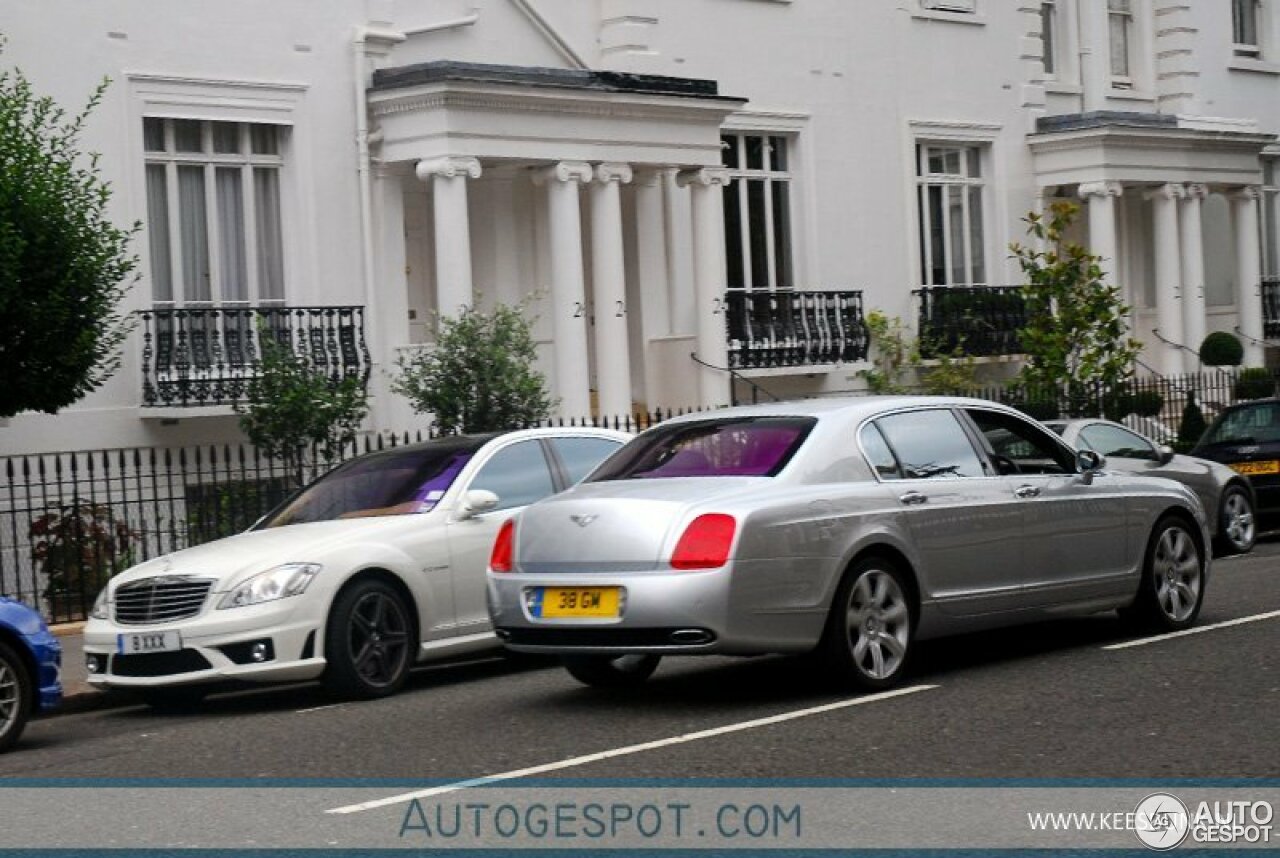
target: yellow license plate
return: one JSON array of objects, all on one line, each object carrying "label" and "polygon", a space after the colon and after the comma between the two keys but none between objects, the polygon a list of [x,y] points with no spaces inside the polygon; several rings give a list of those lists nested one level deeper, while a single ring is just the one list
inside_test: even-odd
[{"label": "yellow license plate", "polygon": [[1280,461],[1274,460],[1267,461],[1247,462],[1232,463],[1230,467],[1239,473],[1249,475],[1276,474],[1280,473]]},{"label": "yellow license plate", "polygon": [[619,616],[619,587],[589,587],[573,588],[545,587],[535,588],[534,597],[530,606],[532,615],[541,618],[610,618]]}]

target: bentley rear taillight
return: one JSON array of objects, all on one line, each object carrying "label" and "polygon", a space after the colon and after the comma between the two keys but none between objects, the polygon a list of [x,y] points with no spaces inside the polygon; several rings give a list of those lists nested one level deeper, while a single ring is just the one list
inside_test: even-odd
[{"label": "bentley rear taillight", "polygon": [[509,519],[504,522],[499,531],[492,549],[489,564],[489,569],[494,572],[507,573],[513,570],[514,521]]},{"label": "bentley rear taillight", "polygon": [[709,569],[723,567],[728,560],[736,529],[736,521],[731,515],[711,513],[698,516],[687,527],[678,542],[671,558],[672,567],[683,570]]}]

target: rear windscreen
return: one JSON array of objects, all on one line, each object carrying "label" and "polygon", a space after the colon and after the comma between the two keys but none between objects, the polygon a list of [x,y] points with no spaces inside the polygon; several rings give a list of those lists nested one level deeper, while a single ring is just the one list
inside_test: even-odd
[{"label": "rear windscreen", "polygon": [[685,423],[657,429],[643,435],[626,446],[590,478],[591,482],[611,480],[731,476],[773,476],[785,467],[816,422],[813,418],[791,417],[760,417]]}]

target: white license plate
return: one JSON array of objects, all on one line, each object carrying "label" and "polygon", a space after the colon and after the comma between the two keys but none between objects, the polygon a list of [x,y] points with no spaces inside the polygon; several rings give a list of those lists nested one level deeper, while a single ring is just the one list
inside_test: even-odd
[{"label": "white license plate", "polygon": [[124,655],[174,651],[182,649],[181,634],[177,631],[118,634],[118,653]]}]

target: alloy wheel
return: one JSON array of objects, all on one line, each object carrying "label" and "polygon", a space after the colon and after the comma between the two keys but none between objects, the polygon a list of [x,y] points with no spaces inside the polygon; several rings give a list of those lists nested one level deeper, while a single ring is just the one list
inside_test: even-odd
[{"label": "alloy wheel", "polygon": [[0,736],[7,734],[17,720],[21,707],[21,690],[16,673],[10,664],[0,658]]},{"label": "alloy wheel", "polygon": [[1154,552],[1151,572],[1159,607],[1170,620],[1180,623],[1189,619],[1197,609],[1202,583],[1202,573],[1199,552],[1190,535],[1181,526],[1170,526],[1160,536]]},{"label": "alloy wheel", "polygon": [[846,612],[846,629],[854,663],[859,670],[873,679],[882,680],[891,677],[901,668],[906,656],[910,638],[910,612],[905,594],[896,579],[886,571],[873,568],[863,572],[852,587]]},{"label": "alloy wheel", "polygon": [[1253,511],[1247,497],[1240,491],[1235,491],[1228,496],[1224,504],[1224,514],[1223,531],[1233,547],[1240,551],[1252,546],[1256,535]]},{"label": "alloy wheel", "polygon": [[366,593],[357,601],[352,611],[348,637],[350,659],[361,678],[371,686],[384,687],[395,683],[402,672],[409,648],[409,622],[402,605],[390,595],[379,590]]}]

